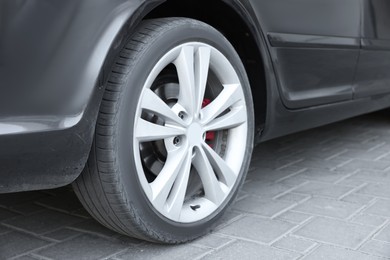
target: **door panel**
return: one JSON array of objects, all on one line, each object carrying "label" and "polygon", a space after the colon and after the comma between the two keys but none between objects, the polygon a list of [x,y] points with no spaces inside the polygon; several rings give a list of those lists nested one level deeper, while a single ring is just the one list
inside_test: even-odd
[{"label": "door panel", "polygon": [[390,92],[390,0],[362,0],[363,12],[362,42],[361,40],[362,48],[357,71],[354,92],[354,98],[360,98],[368,96]]},{"label": "door panel", "polygon": [[361,7],[359,1],[353,0],[281,0],[263,1],[251,0],[261,25],[269,40],[271,54],[278,79],[282,100],[287,107],[294,109],[342,101],[352,99],[353,92],[352,84],[359,54],[360,42],[360,13]]}]

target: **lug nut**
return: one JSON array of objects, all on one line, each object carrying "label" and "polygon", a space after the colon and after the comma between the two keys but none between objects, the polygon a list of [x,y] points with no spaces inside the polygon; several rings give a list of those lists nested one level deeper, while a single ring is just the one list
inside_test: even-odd
[{"label": "lug nut", "polygon": [[173,140],[173,144],[176,146],[180,145],[181,139],[180,137],[175,137]]}]

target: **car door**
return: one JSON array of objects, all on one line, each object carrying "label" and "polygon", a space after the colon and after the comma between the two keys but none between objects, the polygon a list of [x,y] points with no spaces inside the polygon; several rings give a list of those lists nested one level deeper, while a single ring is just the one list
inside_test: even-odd
[{"label": "car door", "polygon": [[356,0],[278,0],[266,1],[250,0],[255,10],[261,27],[269,41],[270,52],[279,83],[282,100],[287,107],[293,109],[343,101],[352,99],[353,91],[352,84],[359,55],[360,41],[360,2]]},{"label": "car door", "polygon": [[363,9],[362,16],[362,37],[361,44],[362,48],[357,71],[354,89],[354,96],[356,99],[374,95],[382,94],[390,92],[390,0],[361,0]]}]

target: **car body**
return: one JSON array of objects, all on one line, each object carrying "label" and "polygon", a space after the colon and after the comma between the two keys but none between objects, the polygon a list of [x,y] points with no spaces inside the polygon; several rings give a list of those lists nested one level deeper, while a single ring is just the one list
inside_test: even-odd
[{"label": "car body", "polygon": [[92,146],[98,112],[104,94],[108,71],[103,68],[111,63],[122,47],[127,38],[142,20],[166,17],[186,17],[198,20],[212,26],[222,33],[233,46],[241,58],[250,82],[255,112],[255,143],[326,124],[390,106],[390,3],[386,0],[220,0],[216,1],[166,0],[6,0],[0,2],[0,75],[1,83],[0,106],[0,193],[53,188],[69,184],[79,176],[87,161]]}]

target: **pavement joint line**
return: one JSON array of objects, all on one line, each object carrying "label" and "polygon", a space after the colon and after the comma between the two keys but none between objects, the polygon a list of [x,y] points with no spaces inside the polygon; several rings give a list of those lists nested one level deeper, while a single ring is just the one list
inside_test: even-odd
[{"label": "pavement joint line", "polygon": [[383,168],[383,172],[389,171],[390,170],[390,166],[384,169]]},{"label": "pavement joint line", "polygon": [[283,181],[287,179],[295,176],[308,170],[308,168],[303,168],[299,170],[297,170],[297,171],[290,174],[275,181],[274,182],[274,183],[278,183]]},{"label": "pavement joint line", "polygon": [[345,153],[349,150],[347,149],[346,149],[342,150],[342,151],[331,156],[324,159],[326,161],[328,161],[341,155],[344,153]]},{"label": "pavement joint line", "polygon": [[224,248],[231,244],[232,244],[238,241],[237,239],[233,239],[228,242],[224,244],[224,245],[217,248],[211,248],[213,249],[207,248],[210,250],[193,259],[194,260],[200,260],[207,256]]},{"label": "pavement joint line", "polygon": [[38,260],[54,260],[54,259],[42,256],[34,253],[30,253],[30,257],[31,256],[37,259]]},{"label": "pavement joint line", "polygon": [[310,183],[310,181],[304,181],[304,182],[298,185],[286,190],[283,192],[279,194],[274,196],[274,197],[271,198],[273,199],[277,199],[297,189],[307,184],[308,183]]},{"label": "pavement joint line", "polygon": [[[15,226],[4,223],[1,223],[6,227],[12,229],[14,231],[15,231],[30,235],[34,237],[45,241],[51,243],[57,243],[57,241],[50,238],[44,237],[43,238],[43,234],[37,234],[21,228],[15,227]],[[49,232],[44,232],[47,233],[51,233]]]},{"label": "pavement joint line", "polygon": [[353,249],[358,250],[360,250],[362,246],[374,237],[374,236],[385,228],[386,228],[387,224],[388,223],[383,223],[383,224],[372,231],[364,240],[360,242],[357,247]]},{"label": "pavement joint line", "polygon": [[290,210],[297,206],[300,203],[296,203],[296,202],[294,203],[290,206],[277,213],[270,217],[272,219],[274,219],[285,213]]},{"label": "pavement joint line", "polygon": [[357,169],[351,173],[346,175],[346,176],[341,177],[340,179],[333,183],[335,184],[339,184],[343,181],[355,175],[360,172],[362,171],[359,169]]},{"label": "pavement joint line", "polygon": [[303,158],[296,160],[281,166],[281,167],[275,169],[277,170],[281,170],[288,167],[289,166],[291,166],[297,163],[304,161],[304,158]]},{"label": "pavement joint line", "polygon": [[381,142],[383,143],[380,143],[373,147],[367,150],[367,152],[371,152],[377,149],[386,145],[386,142]]},{"label": "pavement joint line", "polygon": [[106,256],[102,258],[99,259],[109,259],[116,258],[116,256],[120,255],[120,254],[125,252],[130,248],[126,247],[128,248],[123,249],[118,252],[116,252],[110,255]]},{"label": "pavement joint line", "polygon": [[374,161],[379,161],[384,158],[388,156],[390,153],[390,152],[389,152],[382,154],[382,155],[377,157],[377,158],[374,159]]},{"label": "pavement joint line", "polygon": [[363,188],[369,184],[366,183],[364,183],[359,186],[355,187],[338,198],[338,200],[341,200],[355,192]]},{"label": "pavement joint line", "polygon": [[221,222],[219,226],[218,224],[213,230],[213,232],[218,231],[235,222],[245,217],[247,215],[244,213],[242,213],[237,216],[227,221],[223,222]]},{"label": "pavement joint line", "polygon": [[290,234],[290,236],[296,239],[298,239],[304,241],[313,242],[313,245],[308,248],[304,251],[301,253],[306,254],[307,254],[315,248],[316,248],[320,245],[321,245],[318,241],[314,242],[312,240],[305,238],[297,236],[293,234]]},{"label": "pavement joint line", "polygon": [[[352,221],[352,219],[360,214],[368,208],[370,207],[377,202],[377,199],[374,199],[372,200],[368,203],[364,205],[358,209],[347,218],[345,219],[348,221]],[[358,224],[360,223],[355,223]]]}]

